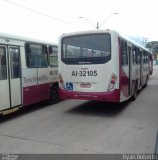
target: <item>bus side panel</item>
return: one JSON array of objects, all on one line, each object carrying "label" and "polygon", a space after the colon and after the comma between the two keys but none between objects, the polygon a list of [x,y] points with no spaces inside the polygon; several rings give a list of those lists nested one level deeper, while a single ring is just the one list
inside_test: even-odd
[{"label": "bus side panel", "polygon": [[38,96],[39,98],[37,90],[38,87],[37,84],[37,70],[36,68],[32,69],[31,69],[26,68],[22,70],[22,80],[23,92],[22,90],[23,94],[23,106],[26,106],[34,103],[38,101]]},{"label": "bus side panel", "polygon": [[57,83],[58,79],[58,75],[57,77],[58,74],[57,67],[49,67],[47,68],[38,68],[38,93],[39,101],[48,100],[50,98],[50,94],[51,86],[56,83]]},{"label": "bus side panel", "polygon": [[37,85],[36,86],[26,87],[23,88],[23,106],[25,106],[38,102],[38,98]]},{"label": "bus side panel", "polygon": [[41,101],[49,99],[49,92],[50,94],[49,87],[49,82],[48,77],[49,79],[49,73],[48,68],[38,68],[38,77],[37,82],[38,80],[38,86],[37,90],[38,94],[38,101]]},{"label": "bus side panel", "polygon": [[[48,75],[45,75],[45,72],[44,72],[37,77],[37,69],[25,69],[25,75],[28,74],[26,75],[28,76],[23,76],[23,105],[26,106],[35,103],[45,100],[49,99],[50,95],[50,85],[48,81]],[[29,75],[28,73],[29,71]]]},{"label": "bus side panel", "polygon": [[27,68],[23,69],[23,105],[24,106],[25,106],[42,101],[47,100],[50,98],[50,91],[53,84],[57,83],[57,74],[58,76],[57,68],[34,68],[28,69],[30,68]]},{"label": "bus side panel", "polygon": [[50,85],[51,84],[47,83],[45,84],[38,85],[38,90],[37,88],[38,94],[39,99],[38,97],[38,99],[39,101],[48,100],[50,96],[49,92],[50,94]]},{"label": "bus side panel", "polygon": [[[49,99],[50,84],[48,82],[47,84],[37,85],[28,87],[24,87],[23,90],[23,94],[24,96],[23,101],[23,105],[25,106],[35,103]],[[30,96],[31,95],[33,96]]]}]

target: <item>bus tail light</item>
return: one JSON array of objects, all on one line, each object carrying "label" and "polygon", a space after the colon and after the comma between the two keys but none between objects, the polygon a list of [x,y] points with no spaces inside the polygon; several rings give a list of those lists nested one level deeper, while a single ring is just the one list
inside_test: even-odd
[{"label": "bus tail light", "polygon": [[112,73],[108,87],[108,91],[112,91],[114,88],[116,84],[117,78],[116,74]]}]

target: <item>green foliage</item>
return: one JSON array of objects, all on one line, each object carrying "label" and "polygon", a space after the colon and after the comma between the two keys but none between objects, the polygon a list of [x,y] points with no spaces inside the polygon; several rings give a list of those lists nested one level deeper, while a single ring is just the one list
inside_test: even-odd
[{"label": "green foliage", "polygon": [[146,45],[146,49],[147,48],[154,53],[158,53],[158,41],[150,41],[152,42],[148,42]]}]

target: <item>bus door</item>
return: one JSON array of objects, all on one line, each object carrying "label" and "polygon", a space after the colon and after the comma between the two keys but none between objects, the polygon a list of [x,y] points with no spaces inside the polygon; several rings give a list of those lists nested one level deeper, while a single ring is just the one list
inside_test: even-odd
[{"label": "bus door", "polygon": [[128,49],[129,65],[129,82],[128,87],[129,97],[132,93],[132,47],[130,46],[129,45],[127,49]]},{"label": "bus door", "polygon": [[10,106],[12,107],[16,106],[21,105],[21,78],[20,80],[21,74],[20,57],[20,48],[18,47],[12,46],[8,46],[8,57],[9,63],[8,61],[9,73],[8,71],[9,75],[9,82],[10,98]]},{"label": "bus door", "polygon": [[17,106],[19,106],[21,103],[21,91],[20,72],[20,55],[19,48],[10,46],[0,45],[0,110],[2,110]]},{"label": "bus door", "polygon": [[10,99],[9,90],[8,76],[7,63],[8,65],[7,60],[7,47],[2,45],[0,45],[0,110],[2,110],[6,109],[10,107],[10,101],[9,97]]}]

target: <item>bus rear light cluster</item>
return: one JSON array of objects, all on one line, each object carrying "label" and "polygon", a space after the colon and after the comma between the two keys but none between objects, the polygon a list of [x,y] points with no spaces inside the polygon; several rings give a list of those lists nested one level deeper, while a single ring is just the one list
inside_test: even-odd
[{"label": "bus rear light cluster", "polygon": [[116,84],[117,78],[116,74],[112,73],[108,87],[108,91],[112,91],[114,89]]}]

